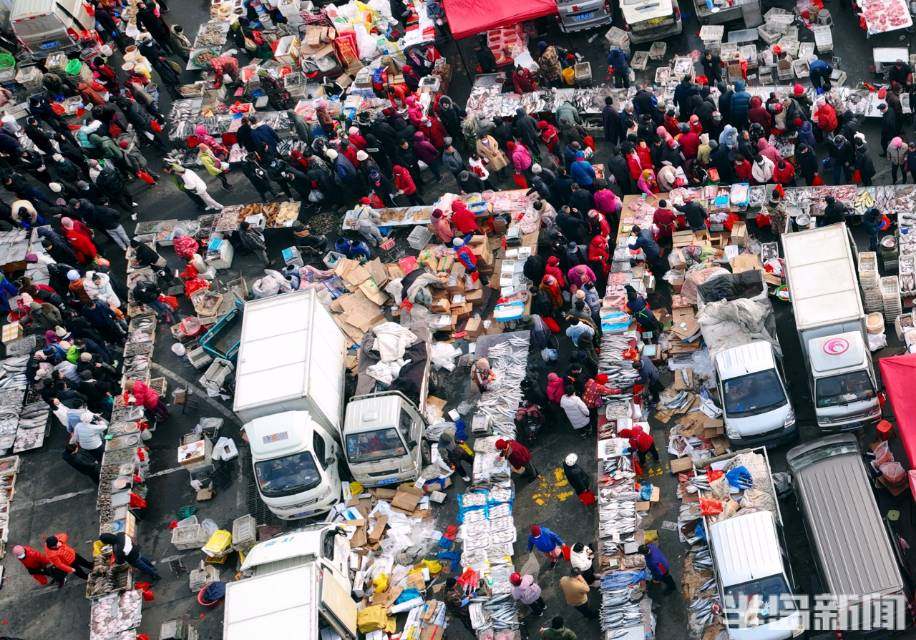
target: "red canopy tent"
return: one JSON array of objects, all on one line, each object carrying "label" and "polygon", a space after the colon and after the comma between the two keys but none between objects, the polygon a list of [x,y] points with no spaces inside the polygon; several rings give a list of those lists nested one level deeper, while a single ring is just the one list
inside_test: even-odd
[{"label": "red canopy tent", "polygon": [[909,463],[908,468],[912,469],[916,464],[916,353],[879,359],[879,365],[886,394],[892,405],[896,419],[896,431],[906,453]]},{"label": "red canopy tent", "polygon": [[455,39],[461,39],[499,27],[509,26],[542,17],[558,13],[556,0],[515,0],[511,1],[501,0],[444,0],[444,6],[451,32]]}]

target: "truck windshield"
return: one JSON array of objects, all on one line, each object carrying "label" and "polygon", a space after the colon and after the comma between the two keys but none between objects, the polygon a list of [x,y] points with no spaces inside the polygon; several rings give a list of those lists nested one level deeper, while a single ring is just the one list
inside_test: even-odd
[{"label": "truck windshield", "polygon": [[821,408],[837,406],[868,400],[875,396],[874,385],[867,371],[860,370],[816,380],[816,407]]},{"label": "truck windshield", "polygon": [[406,455],[407,451],[402,439],[395,428],[391,427],[370,431],[346,435],[347,459],[352,463],[370,462],[389,458],[396,458]]},{"label": "truck windshield", "polygon": [[741,628],[757,626],[785,617],[795,611],[794,602],[784,577],[779,574],[724,588],[726,616],[728,626],[732,628]]},{"label": "truck windshield", "polygon": [[321,478],[311,453],[307,451],[280,458],[255,463],[255,473],[261,494],[266,497],[281,497],[291,495],[312,489],[319,485]]},{"label": "truck windshield", "polygon": [[725,411],[729,417],[744,417],[756,415],[770,411],[786,404],[786,396],[775,370],[771,369],[725,380],[723,384]]}]

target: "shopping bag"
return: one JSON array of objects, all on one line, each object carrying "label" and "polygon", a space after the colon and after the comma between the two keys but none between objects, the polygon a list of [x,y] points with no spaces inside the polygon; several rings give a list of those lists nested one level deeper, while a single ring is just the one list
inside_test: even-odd
[{"label": "shopping bag", "polygon": [[161,133],[162,131],[162,127],[160,123],[156,120],[154,119],[150,121],[150,127],[153,131],[157,133]]},{"label": "shopping bag", "polygon": [[525,176],[519,173],[515,173],[513,176],[513,180],[516,186],[520,189],[528,189],[528,184]]},{"label": "shopping bag", "polygon": [[810,186],[820,186],[824,185],[824,182],[820,175],[821,174],[815,174],[812,180],[812,185]]},{"label": "shopping bag", "polygon": [[175,296],[165,295],[159,295],[159,301],[169,306],[173,311],[177,311],[179,304],[177,299]]},{"label": "shopping bag", "polygon": [[536,555],[532,552],[531,552],[521,567],[520,572],[523,575],[531,575],[535,580],[538,576],[540,569],[540,565]]},{"label": "shopping bag", "polygon": [[147,184],[151,185],[155,184],[155,179],[146,171],[141,169],[136,172],[137,177],[141,180]]},{"label": "shopping bag", "polygon": [[862,180],[862,175],[860,171],[861,170],[855,169],[853,172],[852,176],[852,180],[854,184],[861,184]]},{"label": "shopping bag", "polygon": [[564,559],[568,561],[570,560],[571,551],[571,547],[567,544],[563,544],[562,547],[562,554]]},{"label": "shopping bag", "polygon": [[596,501],[596,495],[590,490],[588,489],[578,494],[578,497],[581,503],[585,506],[592,506]]}]

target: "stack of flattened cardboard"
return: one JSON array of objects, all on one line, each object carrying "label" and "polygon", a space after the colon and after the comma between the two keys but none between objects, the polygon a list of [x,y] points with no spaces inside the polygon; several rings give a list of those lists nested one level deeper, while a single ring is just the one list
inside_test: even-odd
[{"label": "stack of flattened cardboard", "polygon": [[693,352],[699,349],[700,327],[696,319],[694,308],[690,306],[674,306],[672,310],[672,324],[670,330],[672,339],[669,346],[669,352],[674,355]]},{"label": "stack of flattened cardboard", "polygon": [[381,289],[389,280],[389,270],[377,259],[362,265],[356,260],[341,259],[335,267],[335,272],[345,283],[352,293],[344,295],[333,301],[329,308],[334,314],[334,319],[353,344],[359,343],[368,330],[385,320],[382,307],[390,297]]}]

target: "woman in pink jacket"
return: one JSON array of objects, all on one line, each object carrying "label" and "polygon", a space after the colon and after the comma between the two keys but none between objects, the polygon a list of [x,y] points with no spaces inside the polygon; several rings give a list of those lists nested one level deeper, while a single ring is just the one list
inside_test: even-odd
[{"label": "woman in pink jacket", "polygon": [[531,167],[533,162],[531,154],[527,148],[522,143],[516,142],[514,150],[512,152],[512,160],[516,173],[525,174]]},{"label": "woman in pink jacket", "polygon": [[168,409],[162,401],[158,393],[143,382],[138,380],[128,380],[124,386],[124,391],[128,402],[131,395],[134,399],[134,404],[143,406],[147,416],[151,421],[161,422],[168,418],[169,414]]}]

